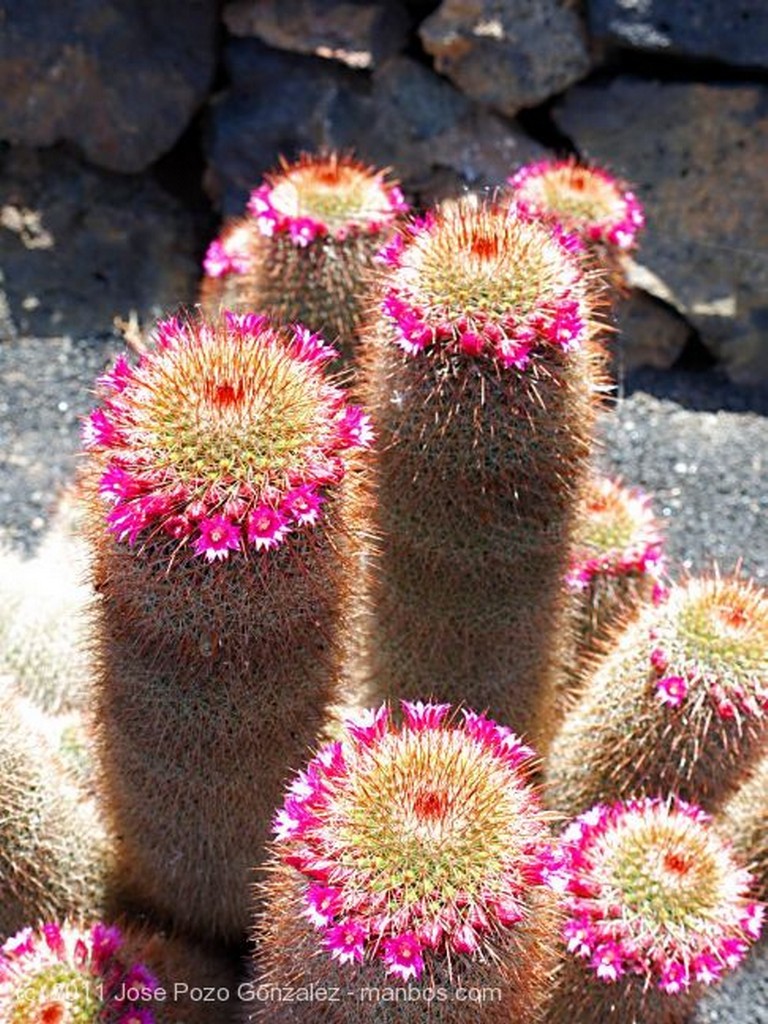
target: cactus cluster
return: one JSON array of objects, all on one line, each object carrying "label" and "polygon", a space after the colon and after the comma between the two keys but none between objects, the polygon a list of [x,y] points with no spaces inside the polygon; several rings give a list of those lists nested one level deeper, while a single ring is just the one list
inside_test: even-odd
[{"label": "cactus cluster", "polygon": [[[235,1020],[339,1024],[678,1024],[705,988],[739,965],[760,930],[766,885],[765,810],[768,697],[768,599],[759,587],[733,576],[660,583],[662,540],[647,497],[590,473],[596,421],[605,386],[606,287],[644,220],[635,197],[605,172],[568,161],[523,168],[495,198],[462,197],[404,221],[405,199],[385,173],[333,153],[286,162],[252,192],[247,216],[227,225],[207,251],[202,311],[160,321],[142,353],[120,357],[97,381],[98,406],[84,419],[78,527],[87,541],[89,587],[66,591],[54,622],[44,601],[23,606],[11,575],[0,641],[0,682],[0,1020],[9,1024],[227,1024]],[[211,1001],[160,997],[175,980],[215,992]],[[25,660],[58,643],[50,669],[16,657],[28,624]],[[82,608],[88,658],[77,663],[74,617]],[[345,347],[348,394],[326,335]],[[75,667],[88,685],[73,691],[63,679]]]}]

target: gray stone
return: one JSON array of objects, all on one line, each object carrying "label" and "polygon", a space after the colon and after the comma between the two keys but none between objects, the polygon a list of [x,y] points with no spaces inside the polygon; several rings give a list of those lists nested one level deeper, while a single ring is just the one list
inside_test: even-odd
[{"label": "gray stone", "polygon": [[227,49],[232,88],[211,110],[208,135],[209,166],[206,181],[210,193],[227,214],[241,213],[249,191],[275,163],[278,152],[291,159],[302,149],[314,151],[323,147],[353,151],[363,161],[392,168],[409,192],[424,202],[471,187],[498,186],[517,165],[541,157],[546,151],[514,126],[465,97],[449,83],[409,57],[396,57],[384,63],[369,76],[327,61],[275,51],[249,40],[234,40]]},{"label": "gray stone", "polygon": [[764,0],[588,0],[589,25],[592,32],[601,42],[653,53],[664,53],[702,59],[711,59],[739,66],[768,67],[768,6]]},{"label": "gray stone", "polygon": [[648,229],[640,239],[640,259],[663,284],[665,298],[699,331],[702,341],[720,361],[732,380],[749,384],[768,381],[768,261],[765,254],[768,226],[768,86],[664,83],[619,77],[607,87],[576,86],[553,111],[557,123],[584,156],[612,168],[636,186],[647,212]]},{"label": "gray stone", "polygon": [[0,157],[0,263],[4,272],[0,305],[0,322],[5,338],[33,334],[39,337],[111,333],[115,316],[129,320],[132,310],[141,321],[194,299],[200,269],[195,252],[198,246],[191,215],[149,177],[117,175],[98,170],[57,151],[10,150]]},{"label": "gray stone", "polygon": [[144,169],[173,147],[206,97],[214,69],[217,7],[215,0],[173,0],[138,4],[133,0],[77,0],[65,4],[55,0],[0,0],[0,138],[19,145],[48,146],[63,140],[77,144],[89,160],[112,171],[135,172]]},{"label": "gray stone", "polygon": [[410,21],[407,11],[397,0],[370,2],[362,0],[255,0],[235,0],[224,8],[224,22],[235,36],[256,36],[269,45],[294,52],[335,59],[354,68],[369,68],[400,51],[406,45]]},{"label": "gray stone", "polygon": [[468,96],[507,115],[513,115],[523,108],[534,106],[565,89],[588,73],[591,64],[584,25],[573,4],[557,0],[444,0],[438,10],[423,22],[419,31],[424,47],[434,57],[436,69],[450,78]]},{"label": "gray stone", "polygon": [[652,296],[638,289],[632,289],[629,295],[618,305],[616,318],[618,331],[617,345],[618,357],[627,372],[643,366],[648,366],[660,369],[669,369],[679,357],[693,333],[689,324],[677,313]]}]

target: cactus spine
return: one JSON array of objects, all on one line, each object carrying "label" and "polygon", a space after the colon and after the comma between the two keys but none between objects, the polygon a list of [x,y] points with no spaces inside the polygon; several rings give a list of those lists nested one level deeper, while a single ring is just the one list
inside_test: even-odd
[{"label": "cactus spine", "polygon": [[758,587],[740,580],[715,578],[695,579],[673,589],[665,602],[647,609],[618,639],[615,649],[600,665],[576,705],[566,717],[550,751],[546,769],[548,800],[561,811],[576,813],[599,801],[672,791],[713,811],[751,772],[765,742],[768,717],[768,599]]},{"label": "cactus spine", "polygon": [[95,697],[102,794],[114,834],[120,837],[118,853],[124,900],[210,936],[238,942],[248,928],[248,892],[286,772],[298,763],[323,726],[327,707],[338,700],[340,648],[354,567],[351,539],[358,527],[361,511],[341,481],[370,436],[366,418],[321,371],[337,353],[303,328],[273,329],[264,317],[228,315],[218,323],[199,318],[159,323],[156,344],[134,368],[121,358],[100,383],[104,402],[86,421],[84,435],[89,457],[84,476],[95,588],[101,597],[95,627],[99,666]]},{"label": "cactus spine", "polygon": [[52,917],[71,915],[83,916],[95,914],[103,904],[105,877],[107,869],[106,843],[102,826],[92,805],[81,796],[69,781],[46,732],[38,726],[38,712],[6,684],[0,696],[0,772],[3,782],[0,792],[0,939],[13,934],[29,923]]},{"label": "cactus spine", "polygon": [[[531,1019],[547,985],[556,926],[551,895],[540,882],[550,858],[549,831],[537,797],[528,781],[533,753],[515,735],[481,715],[465,710],[463,722],[446,721],[450,706],[403,702],[404,725],[396,728],[385,705],[347,723],[344,739],[325,745],[294,780],[275,820],[274,860],[262,889],[263,905],[257,918],[255,990],[266,994],[270,985],[338,986],[343,996],[332,1004],[282,1004],[265,998],[252,1008],[251,1020],[306,1022],[320,1020],[342,1024],[392,1020],[450,1022],[467,1019],[456,989],[477,987],[488,999],[472,1006],[472,1019],[481,1023]],[[441,993],[434,998],[399,999],[393,1009],[364,995],[368,986],[405,993],[411,984]]]},{"label": "cactus spine", "polygon": [[764,901],[768,901],[768,755],[765,754],[750,778],[745,781],[723,807],[718,818],[718,823],[724,835],[728,837],[745,862],[749,864],[759,886],[758,895]]},{"label": "cactus spine", "polygon": [[565,649],[567,602],[563,587],[579,495],[586,473],[599,391],[601,358],[590,341],[594,313],[578,263],[546,228],[497,206],[466,199],[445,205],[398,236],[382,255],[390,268],[382,283],[382,311],[361,347],[362,371],[360,390],[379,439],[375,464],[376,528],[380,541],[371,590],[371,625],[364,660],[372,693],[413,698],[424,694],[485,708],[544,748],[549,728],[547,705]]},{"label": "cactus spine", "polygon": [[386,180],[385,173],[366,166],[350,158],[333,153],[325,155],[304,155],[293,164],[284,163],[249,197],[249,215],[226,224],[222,236],[210,245],[204,264],[206,274],[200,298],[205,308],[214,312],[221,306],[241,311],[262,310],[282,322],[297,320],[337,341],[345,356],[351,356],[365,310],[366,279],[374,257],[388,235],[397,216],[408,209],[397,183]]},{"label": "cactus spine", "polygon": [[762,928],[763,907],[756,903],[750,891],[752,878],[711,826],[711,819],[697,807],[675,799],[646,798],[625,803],[595,806],[572,823],[562,836],[560,878],[565,914],[563,936],[568,952],[557,976],[545,1019],[548,1024],[563,1024],[575,1020],[582,1024],[684,1024],[702,991],[740,963]]}]

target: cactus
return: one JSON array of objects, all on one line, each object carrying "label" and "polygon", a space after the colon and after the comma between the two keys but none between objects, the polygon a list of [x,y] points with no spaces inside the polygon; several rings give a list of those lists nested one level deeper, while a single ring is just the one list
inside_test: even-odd
[{"label": "cactus", "polygon": [[351,356],[365,308],[365,280],[374,256],[383,243],[398,215],[408,209],[398,185],[386,179],[385,173],[366,166],[349,157],[334,154],[302,155],[299,160],[267,175],[265,183],[252,192],[248,205],[250,215],[230,222],[209,248],[204,263],[206,275],[200,295],[204,308],[215,311],[221,305],[241,311],[263,310],[282,322],[297,320],[337,341],[344,355]]},{"label": "cactus", "polygon": [[609,1024],[686,1024],[692,1007],[705,988],[742,961],[751,943],[759,937],[764,909],[750,894],[751,877],[712,827],[710,818],[698,808],[677,799],[646,798],[622,804],[598,805],[575,820],[563,833],[559,886],[564,892],[565,919],[562,934],[569,950],[556,979],[545,1019],[548,1024]]},{"label": "cactus", "polygon": [[[462,722],[448,719],[449,705],[402,702],[404,724],[393,725],[386,704],[347,722],[343,740],[326,744],[295,778],[275,819],[274,860],[263,885],[255,935],[257,967],[251,991],[261,997],[250,1001],[251,1020],[362,1023],[391,1020],[449,1022],[468,1019],[457,989],[484,991],[487,999],[472,1005],[473,1022],[531,1020],[548,981],[556,923],[551,892],[541,884],[551,860],[547,819],[528,780],[533,754],[510,730],[465,709]],[[331,1004],[284,1004],[268,999],[271,984],[339,990],[342,998]],[[388,1012],[385,1004],[364,996],[369,987],[417,993]],[[432,1002],[422,989],[436,993]]]},{"label": "cactus", "polygon": [[545,749],[552,692],[565,651],[567,598],[563,587],[579,495],[587,469],[601,379],[601,356],[590,340],[594,313],[578,262],[547,229],[496,205],[468,199],[447,203],[397,236],[381,255],[390,271],[382,280],[381,314],[361,346],[362,371],[359,389],[380,440],[374,464],[378,494],[374,524],[380,539],[369,599],[372,612],[363,660],[371,697],[430,694],[438,699],[485,708]]},{"label": "cactus", "polygon": [[584,165],[573,159],[560,160],[546,160],[523,166],[507,180],[515,201],[526,214],[557,226],[581,239],[591,259],[607,273],[615,288],[619,290],[626,288],[622,255],[635,247],[638,234],[645,222],[642,206],[628,186],[600,167]]},{"label": "cactus", "polygon": [[730,838],[735,848],[752,870],[758,885],[758,896],[764,901],[768,901],[768,753],[762,757],[753,774],[744,782],[723,807],[718,817],[718,825],[726,836]]},{"label": "cactus", "polygon": [[586,685],[580,700],[565,719],[551,749],[546,769],[548,800],[560,810],[576,813],[595,803],[648,793],[673,791],[714,811],[750,772],[765,743],[768,718],[768,600],[761,589],[747,582],[717,577],[692,580],[672,589],[666,601],[648,609],[629,627]]},{"label": "cactus", "polygon": [[22,698],[6,683],[0,696],[0,776],[3,782],[0,792],[0,939],[13,934],[32,921],[69,915],[85,916],[97,912],[102,905],[107,867],[107,848],[102,826],[94,808],[68,779],[47,734],[39,725],[40,712]]},{"label": "cactus", "polygon": [[326,707],[339,699],[340,646],[356,561],[353,539],[361,520],[360,505],[341,480],[371,436],[366,418],[325,376],[321,368],[336,352],[303,328],[274,328],[261,316],[228,314],[216,324],[200,317],[160,322],[154,347],[134,367],[121,357],[99,384],[105,402],[85,421],[87,526],[93,550],[93,581],[100,598],[94,628],[99,666],[95,697],[102,796],[116,837],[124,906],[143,906],[181,926],[236,943],[248,927],[248,891],[286,771],[301,760],[325,722]]},{"label": "cactus", "polygon": [[609,478],[597,476],[590,479],[582,500],[566,582],[571,595],[575,648],[568,670],[572,690],[578,690],[582,678],[605,652],[608,640],[617,625],[634,617],[644,604],[663,594],[660,578],[663,566],[661,532],[648,497]]},{"label": "cactus", "polygon": [[78,548],[57,530],[46,539],[38,554],[29,560],[22,560],[12,552],[0,552],[0,671],[14,677],[18,690],[47,711],[55,714],[71,711],[84,703],[91,670],[87,648],[86,613],[92,594],[79,577]]}]

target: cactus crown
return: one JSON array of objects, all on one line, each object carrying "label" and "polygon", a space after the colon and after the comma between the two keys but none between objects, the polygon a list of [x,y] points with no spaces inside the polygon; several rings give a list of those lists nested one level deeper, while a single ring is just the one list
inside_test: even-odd
[{"label": "cactus crown", "polygon": [[395,341],[412,356],[428,348],[438,358],[447,351],[495,357],[505,366],[523,369],[537,353],[552,346],[566,351],[581,344],[587,336],[590,313],[583,274],[564,241],[543,226],[497,204],[466,198],[440,206],[435,213],[409,224],[382,251],[380,259],[389,267],[382,308],[386,317],[395,325]]},{"label": "cactus crown", "polygon": [[368,167],[348,156],[332,153],[323,155],[302,154],[295,163],[281,162],[280,170],[265,175],[266,182],[251,193],[248,208],[263,235],[286,234],[296,246],[307,246],[317,238],[331,237],[340,242],[351,234],[379,232],[390,225],[398,215],[408,209],[397,182],[385,181],[386,172]]},{"label": "cactus crown", "polygon": [[608,806],[598,805],[576,819],[566,830],[562,839],[564,900],[568,915],[563,931],[569,950],[587,961],[591,970],[604,981],[614,981],[625,973],[638,973],[671,995],[688,988],[694,981],[709,984],[744,958],[750,941],[759,937],[763,908],[748,898],[751,875],[736,863],[729,849],[709,827],[709,818],[701,809],[677,799],[646,798]]},{"label": "cactus crown", "polygon": [[649,574],[658,575],[662,567],[662,539],[649,497],[634,489],[628,489],[619,482],[603,477],[593,477],[589,482],[578,520],[567,580],[570,586],[581,590],[597,575],[622,576],[632,574]]},{"label": "cactus crown", "polygon": [[762,720],[768,711],[768,600],[762,590],[747,582],[716,577],[709,579],[693,579],[683,586],[673,589],[652,627],[650,661],[657,678],[655,685],[661,701],[674,707],[686,701],[709,701],[720,718],[728,719],[744,716]]},{"label": "cactus crown", "polygon": [[[158,982],[143,965],[125,966],[118,957],[123,938],[118,928],[97,924],[86,931],[68,923],[61,925],[50,922],[36,932],[28,928],[7,940],[0,949],[0,1018],[7,1024],[122,1024],[154,1024],[156,1015],[146,1006]],[[124,990],[135,988],[141,996],[140,1004],[125,998]]]},{"label": "cactus crown", "polygon": [[343,392],[325,379],[321,365],[337,354],[316,335],[297,325],[289,331],[272,327],[263,316],[225,314],[223,321],[212,324],[199,317],[183,322],[174,318],[157,324],[156,346],[133,367],[122,357],[98,383],[105,402],[86,419],[83,438],[101,469],[100,491],[111,507],[107,517],[110,530],[121,540],[172,539],[211,561],[226,558],[231,551],[274,548],[293,532],[317,521],[325,491],[343,478],[348,450],[367,445],[372,437],[367,420],[359,408],[346,404]]},{"label": "cactus crown", "polygon": [[548,852],[544,815],[525,777],[533,754],[514,734],[480,715],[465,710],[462,724],[443,723],[451,706],[402,701],[404,725],[393,727],[386,705],[347,724],[345,740],[325,746],[295,780],[275,821],[279,857],[306,875],[305,915],[323,933],[327,950],[342,963],[383,957],[388,972],[404,979],[421,975],[427,953],[472,955],[482,948],[493,951],[495,934],[526,916],[526,892],[535,881]]},{"label": "cactus crown", "polygon": [[528,215],[555,223],[587,240],[600,242],[625,251],[635,245],[637,235],[645,223],[642,207],[635,195],[621,182],[601,168],[585,166],[573,159],[552,161],[542,161],[521,167],[508,181],[513,190],[515,201]]},{"label": "cactus crown", "polygon": [[252,269],[254,259],[253,240],[254,225],[252,217],[243,217],[235,220],[225,226],[220,236],[209,244],[203,263],[204,273],[211,278],[219,278],[229,274],[244,274]]}]

